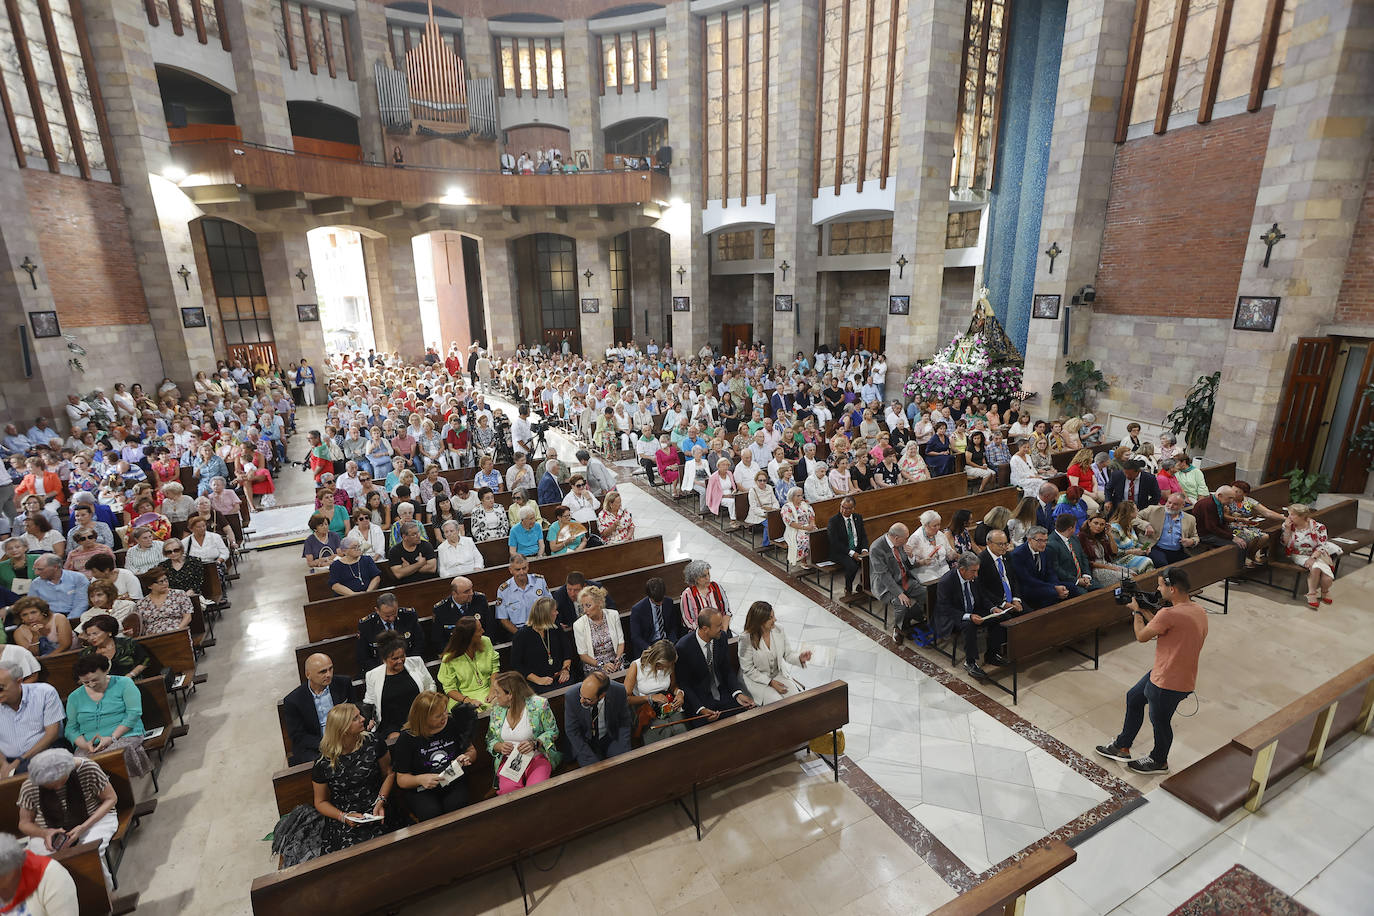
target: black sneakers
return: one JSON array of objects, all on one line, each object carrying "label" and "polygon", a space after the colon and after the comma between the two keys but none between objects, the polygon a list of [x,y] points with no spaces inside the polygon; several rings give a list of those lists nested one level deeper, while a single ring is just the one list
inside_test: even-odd
[{"label": "black sneakers", "polygon": [[1106,745],[1100,745],[1095,748],[1097,754],[1110,759],[1125,763],[1132,763],[1133,761],[1128,748],[1121,748],[1110,744]]},{"label": "black sneakers", "polygon": [[1137,760],[1133,760],[1127,763],[1127,767],[1135,772],[1147,775],[1152,775],[1167,774],[1169,771],[1167,764],[1156,762],[1152,757],[1146,756]]}]

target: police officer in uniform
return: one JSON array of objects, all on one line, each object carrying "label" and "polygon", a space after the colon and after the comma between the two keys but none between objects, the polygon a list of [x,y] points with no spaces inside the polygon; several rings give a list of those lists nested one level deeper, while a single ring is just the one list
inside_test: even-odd
[{"label": "police officer in uniform", "polygon": [[451,595],[434,604],[433,611],[436,645],[446,646],[454,628],[461,617],[471,615],[480,618],[485,633],[497,634],[495,616],[484,594],[475,591],[471,579],[459,575],[451,581]]},{"label": "police officer in uniform", "polygon": [[367,617],[359,620],[357,653],[359,673],[365,673],[382,662],[377,653],[376,641],[382,632],[393,631],[401,633],[407,643],[407,656],[425,656],[425,641],[416,610],[409,608],[399,608],[396,596],[390,592],[384,592],[377,596],[377,609]]},{"label": "police officer in uniform", "polygon": [[531,608],[536,600],[550,594],[544,577],[528,573],[529,561],[524,555],[514,554],[508,567],[513,575],[499,587],[495,605],[497,618],[506,631],[513,636],[519,628],[527,622]]}]

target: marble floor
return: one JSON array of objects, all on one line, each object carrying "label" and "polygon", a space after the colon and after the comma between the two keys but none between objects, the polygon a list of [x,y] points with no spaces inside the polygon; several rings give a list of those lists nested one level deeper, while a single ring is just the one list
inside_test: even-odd
[{"label": "marble floor", "polygon": [[[1123,767],[1101,768],[1081,753],[1117,729],[1124,688],[1149,664],[1149,646],[1106,644],[1100,672],[1064,656],[1049,658],[1023,679],[1022,702],[1007,716],[1004,698],[969,689],[935,653],[899,655],[872,627],[777,577],[773,566],[684,516],[636,483],[622,488],[641,534],[663,532],[669,556],[708,559],[738,613],[757,600],[770,601],[791,638],[818,649],[818,663],[796,673],[804,685],[842,678],[850,684],[851,722],[846,728],[849,777],[838,785],[788,759],[714,789],[706,800],[707,833],[699,845],[679,809],[666,805],[535,861],[536,912],[689,913],[925,913],[1048,834],[1071,837],[1124,806],[1137,806],[1080,844],[1080,861],[1032,897],[1033,912],[1164,913],[1238,861],[1323,914],[1367,912],[1374,792],[1367,787],[1374,746],[1367,737],[1334,755],[1324,769],[1276,795],[1261,813],[1216,825],[1157,789],[1141,799]],[[265,838],[276,819],[269,776],[284,764],[273,702],[295,685],[294,646],[304,641],[302,571],[297,549],[250,552],[203,668],[209,677],[189,706],[190,733],[167,758],[157,812],[138,828],[121,871],[121,885],[142,890],[140,913],[247,913],[250,881],[274,867]],[[1231,615],[1212,620],[1199,713],[1178,723],[1173,764],[1184,765],[1361,656],[1374,644],[1366,610],[1355,598],[1374,578],[1362,567],[1341,578],[1336,603],[1317,615],[1252,587],[1233,595]],[[521,913],[520,894],[512,873],[502,871],[453,888],[407,911]],[[286,482],[287,494],[309,484],[300,473]]]}]

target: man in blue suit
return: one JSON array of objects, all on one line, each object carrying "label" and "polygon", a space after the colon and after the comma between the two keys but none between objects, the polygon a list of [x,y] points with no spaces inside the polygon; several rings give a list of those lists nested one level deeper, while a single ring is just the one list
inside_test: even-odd
[{"label": "man in blue suit", "polygon": [[1050,531],[1054,531],[1054,510],[1060,494],[1058,488],[1055,484],[1046,482],[1042,485],[1039,492],[1036,510],[1036,524]]},{"label": "man in blue suit", "polygon": [[580,684],[569,687],[565,694],[564,711],[564,731],[579,766],[588,766],[629,751],[631,739],[631,719],[625,688],[598,669],[588,675]]},{"label": "man in blue suit", "polygon": [[666,586],[662,578],[655,577],[648,580],[645,585],[646,596],[632,607],[630,615],[630,659],[637,658],[652,644],[661,639],[668,639],[675,643],[685,635],[680,609],[676,601],[666,595]]},{"label": "man in blue suit", "polygon": [[1021,592],[1020,596],[1029,610],[1045,607],[1081,593],[1076,585],[1061,580],[1055,571],[1053,559],[1048,552],[1049,532],[1045,527],[1037,525],[1028,530],[1025,542],[1010,554],[1010,563],[1013,574],[1020,586]]},{"label": "man in blue suit", "polygon": [[557,504],[562,502],[564,495],[556,477],[559,466],[557,459],[551,458],[545,462],[545,473],[539,481],[537,489],[539,505]]},{"label": "man in blue suit", "polygon": [[751,696],[740,684],[737,673],[730,663],[725,617],[718,609],[709,608],[698,614],[696,630],[681,638],[676,645],[678,657],[676,668],[679,685],[685,693],[686,709],[689,716],[702,715],[707,722],[715,722],[724,711],[735,712],[740,708],[749,708],[755,705]]}]

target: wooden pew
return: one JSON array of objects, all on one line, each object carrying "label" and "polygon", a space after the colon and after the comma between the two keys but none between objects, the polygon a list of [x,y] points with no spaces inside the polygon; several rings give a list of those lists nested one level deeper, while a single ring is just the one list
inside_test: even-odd
[{"label": "wooden pew", "polygon": [[[529,565],[531,574],[544,576],[551,588],[563,583],[569,572],[580,571],[591,578],[664,562],[663,535],[655,535],[621,544],[588,549],[569,554],[532,560]],[[356,631],[358,621],[375,609],[377,593],[364,593],[307,603],[304,608],[308,639],[316,641]],[[450,580],[434,578],[390,589],[402,607],[427,608],[450,593]],[[499,587],[510,575],[508,566],[499,566],[468,574],[476,589],[493,599]]]},{"label": "wooden pew", "polygon": [[1237,468],[1236,462],[1232,461],[1208,467],[1203,469],[1204,478],[1209,491],[1215,491],[1218,487],[1230,485],[1236,480]]},{"label": "wooden pew", "polygon": [[[667,594],[674,597],[685,588],[684,573],[688,560],[682,559],[606,576],[594,577],[608,592],[610,598],[621,611],[622,624],[627,641],[629,637],[628,610],[645,595],[645,584],[650,578],[663,577]],[[295,650],[298,667],[298,680],[303,682],[305,678],[305,661],[311,654],[320,653],[328,655],[335,663],[335,674],[355,678],[361,677],[362,673],[356,669],[357,634],[356,623],[354,632],[297,646]],[[434,644],[429,608],[419,608],[422,626],[426,631],[432,656],[443,648]],[[509,652],[510,644],[507,634],[503,630],[488,634],[498,652]],[[508,655],[503,654],[503,667]]]},{"label": "wooden pew", "polygon": [[1332,741],[1350,732],[1369,735],[1374,724],[1374,654],[1284,707],[1191,766],[1165,779],[1161,787],[1218,822],[1242,806],[1253,812],[1260,808],[1269,785],[1302,768],[1318,769]]},{"label": "wooden pew", "polygon": [[[339,596],[330,589],[328,570],[326,566],[321,572],[304,574],[304,581],[306,586],[307,600],[311,602],[327,600]],[[510,555],[510,546],[505,538],[477,543],[477,547],[484,560],[484,568],[503,566],[507,563]],[[381,561],[377,563],[382,580],[378,590],[386,590],[396,587],[394,578],[390,575],[390,561]]]},{"label": "wooden pew", "polygon": [[65,868],[75,884],[77,897],[78,913],[82,916],[122,916],[135,910],[140,896],[137,892],[115,897],[106,885],[100,861],[98,842],[89,842],[59,851],[52,857]]},{"label": "wooden pew", "polygon": [[[1353,543],[1338,543],[1344,551],[1357,556],[1359,550],[1367,548],[1374,554],[1374,531],[1358,529],[1359,501],[1347,499],[1313,512],[1312,517],[1326,526],[1329,540],[1341,537]],[[1297,598],[1299,589],[1307,586],[1309,573],[1303,566],[1288,557],[1280,544],[1276,543],[1270,549],[1268,563],[1260,568],[1246,572],[1251,579],[1262,573],[1266,575],[1265,585],[1290,591],[1292,597]],[[1292,576],[1291,590],[1275,584],[1275,572]],[[1277,540],[1280,523],[1269,522],[1268,527],[1271,531],[1271,537]],[[1332,571],[1338,575],[1342,555],[1336,558]],[[1368,557],[1360,557],[1368,562]]]},{"label": "wooden pew", "polygon": [[[178,675],[186,675],[186,688],[197,682],[204,682],[202,677],[197,681],[195,654],[188,627],[153,636],[138,637],[137,641],[152,655],[155,665],[171,667]],[[45,681],[53,685],[64,698],[78,685],[73,672],[73,668],[79,655],[79,649],[44,656],[39,659]],[[150,673],[155,673],[157,669],[150,665]]]},{"label": "wooden pew", "polygon": [[[888,488],[865,491],[854,496],[856,504],[855,511],[864,516],[878,515],[916,505],[922,505],[954,498],[966,494],[966,477],[950,474],[911,484],[905,484]],[[813,503],[816,525],[824,529],[831,516],[838,512],[841,499],[837,498]],[[769,537],[781,541],[784,531],[780,510],[768,513]]]},{"label": "wooden pew", "polygon": [[[694,822],[701,825],[695,799],[699,788],[754,768],[848,722],[847,684],[836,681],[588,767],[572,769],[536,786],[468,806],[464,809],[255,880],[250,893],[255,914],[295,914],[304,899],[314,908],[340,915],[395,909],[405,901],[504,866],[515,865],[523,883],[522,862],[535,853],[564,844],[663,803],[692,796]],[[451,851],[461,841],[466,854],[457,860]],[[463,840],[474,836],[485,838],[479,845]],[[369,879],[379,873],[387,876],[383,882]]]},{"label": "wooden pew", "polygon": [[1071,865],[1077,858],[1076,851],[1060,840],[1054,840],[1048,845],[1015,862],[989,879],[980,883],[934,911],[930,916],[983,916],[1019,914],[1025,912],[1026,896],[1029,891]]}]

